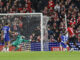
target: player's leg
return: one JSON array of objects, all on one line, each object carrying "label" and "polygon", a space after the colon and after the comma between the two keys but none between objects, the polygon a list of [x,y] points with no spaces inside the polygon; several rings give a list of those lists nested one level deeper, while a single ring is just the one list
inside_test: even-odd
[{"label": "player's leg", "polygon": [[62,49],[63,46],[64,50],[64,51],[68,51],[67,50],[68,45],[66,43],[62,42],[60,42],[60,48]]},{"label": "player's leg", "polygon": [[80,51],[80,47],[77,45],[76,41],[77,39],[74,35],[73,39],[73,43],[77,49],[78,48]]},{"label": "player's leg", "polygon": [[7,43],[8,42],[4,42],[3,51],[2,49],[3,52],[6,51]]},{"label": "player's leg", "polygon": [[62,42],[60,42],[60,47],[65,47],[63,45],[65,44]]},{"label": "player's leg", "polygon": [[5,38],[3,38],[4,42],[4,44],[2,52],[5,52],[6,50],[7,44],[5,40],[7,39]]},{"label": "player's leg", "polygon": [[13,43],[10,45],[15,47],[16,48],[12,50],[14,51],[17,51],[20,47],[19,48],[19,43],[17,41],[13,41],[15,42],[11,42]]},{"label": "player's leg", "polygon": [[70,44],[70,43],[72,40],[72,38],[68,38],[70,39],[65,43],[69,46],[71,52],[72,51],[74,50]]},{"label": "player's leg", "polygon": [[68,37],[65,35],[62,36],[65,37],[61,40],[60,45],[61,46],[64,48],[64,51],[67,51],[68,44],[67,46],[66,42],[68,41]]},{"label": "player's leg", "polygon": [[65,48],[67,47],[67,44],[62,42],[61,43],[62,47]]},{"label": "player's leg", "polygon": [[10,43],[10,41],[8,41],[7,44],[7,51],[9,51]]},{"label": "player's leg", "polygon": [[70,39],[65,43],[71,48],[73,47],[70,45],[70,40],[71,42],[72,38],[68,38]]},{"label": "player's leg", "polygon": [[5,40],[6,44],[7,44],[6,49],[8,51],[9,51],[10,41],[10,39],[8,35]]},{"label": "player's leg", "polygon": [[[18,42],[17,41],[13,41],[10,46],[14,46],[16,48],[18,44]],[[15,49],[11,50],[14,51],[15,51]]]},{"label": "player's leg", "polygon": [[10,45],[15,46],[15,49],[12,51],[17,51],[20,47],[20,43],[17,42],[19,41],[15,41]]},{"label": "player's leg", "polygon": [[18,44],[14,50],[15,51],[17,51],[20,47]]}]

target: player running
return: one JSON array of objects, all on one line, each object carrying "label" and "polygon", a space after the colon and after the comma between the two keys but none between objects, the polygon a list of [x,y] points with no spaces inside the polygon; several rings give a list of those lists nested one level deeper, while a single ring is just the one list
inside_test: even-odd
[{"label": "player running", "polygon": [[80,50],[79,46],[76,44],[76,39],[77,41],[76,36],[74,32],[74,28],[73,30],[74,26],[74,23],[70,23],[70,25],[67,29],[69,37],[69,39],[67,43],[68,45],[71,49],[72,52],[74,49],[74,47],[73,49],[69,42],[72,42],[75,46],[77,48]]},{"label": "player running", "polygon": [[2,27],[1,36],[1,40],[4,40],[4,46],[2,51],[9,51],[10,41],[10,32],[11,34],[10,28],[8,23],[5,23],[5,26]]},{"label": "player running", "polygon": [[67,51],[68,44],[67,46],[68,37],[67,32],[65,28],[63,28],[61,32],[60,41],[61,39],[60,44],[61,49],[63,46],[65,52],[66,51]]}]

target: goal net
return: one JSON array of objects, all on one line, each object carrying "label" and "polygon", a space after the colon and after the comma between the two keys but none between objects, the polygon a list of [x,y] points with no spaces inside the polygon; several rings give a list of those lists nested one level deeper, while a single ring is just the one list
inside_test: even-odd
[{"label": "goal net", "polygon": [[[9,23],[10,29],[12,32],[15,32],[15,34],[10,34],[10,40],[11,44],[15,41],[16,41],[18,37],[16,36],[21,35],[23,38],[22,39],[26,40],[24,41],[17,45],[21,46],[20,47],[19,50],[24,51],[28,50],[29,51],[43,51],[43,36],[42,38],[43,34],[40,32],[43,31],[41,25],[42,27],[41,21],[42,23],[42,13],[10,13],[12,14],[9,13],[7,14],[0,14],[0,23],[1,27],[0,28],[2,28],[5,24],[7,21]],[[4,46],[4,42],[2,43],[1,41],[0,43],[0,49],[1,51],[3,44]],[[16,47],[11,46],[13,47],[10,47],[10,50],[12,50]]]}]

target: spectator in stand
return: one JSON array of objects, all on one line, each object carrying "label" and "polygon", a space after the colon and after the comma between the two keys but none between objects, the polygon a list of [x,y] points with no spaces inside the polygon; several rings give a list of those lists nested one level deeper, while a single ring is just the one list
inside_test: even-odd
[{"label": "spectator in stand", "polygon": [[48,3],[48,8],[52,8],[50,7],[54,8],[55,5],[54,4],[53,0],[49,0]]},{"label": "spectator in stand", "polygon": [[[65,18],[65,12],[67,16],[67,22],[69,26],[70,23],[74,23],[74,31],[77,31],[78,27],[80,25],[79,20],[80,20],[79,16],[80,16],[79,10],[80,11],[78,7],[76,4],[75,0],[73,1],[73,0],[66,0],[64,1],[64,0],[62,0],[60,1],[60,0],[57,0],[55,1],[55,5],[53,11],[49,9],[52,9],[52,8],[46,9],[44,8],[45,9],[44,12],[47,12],[47,14],[46,15],[48,15],[48,16],[53,17],[49,21],[48,23],[49,30],[48,31],[51,31],[54,32],[54,31],[56,32],[56,31],[61,31],[65,27],[65,21],[64,18]],[[47,33],[50,35],[49,37],[51,36],[51,38],[49,38],[51,40],[51,38],[53,38],[53,39],[56,38],[56,34],[55,33],[53,33],[53,35],[50,35],[50,32]],[[58,41],[59,39],[56,39]],[[56,26],[57,28],[54,27]],[[49,12],[50,14],[48,14]],[[59,36],[57,38],[59,38]],[[52,13],[52,12],[54,12]],[[60,26],[58,27],[58,26]],[[59,35],[61,35],[59,34]],[[52,36],[54,36],[52,37]],[[52,12],[51,12],[52,11]],[[44,14],[45,15],[45,14]],[[53,27],[52,26],[53,26]],[[59,33],[59,32],[58,32]]]},{"label": "spectator in stand", "polygon": [[60,12],[60,5],[61,4],[57,3],[54,8],[54,10]]},{"label": "spectator in stand", "polygon": [[30,37],[30,41],[33,42],[40,42],[41,37],[40,36],[40,28],[38,26]]},{"label": "spectator in stand", "polygon": [[23,7],[21,3],[19,3],[18,10],[19,12],[23,10],[23,8],[21,7]]},{"label": "spectator in stand", "polygon": [[80,11],[78,14],[77,24],[80,25]]},{"label": "spectator in stand", "polygon": [[[11,0],[3,1],[5,0],[0,0],[0,12],[3,13],[20,13],[18,12],[22,13],[24,13],[22,12],[26,13],[27,12],[28,12],[32,13],[31,2],[30,0]],[[24,12],[24,10],[24,6],[25,8],[27,3],[27,8],[29,8],[25,10],[28,10],[26,12]]]},{"label": "spectator in stand", "polygon": [[44,7],[43,14],[46,15],[48,14],[48,8],[47,7],[48,6]]}]

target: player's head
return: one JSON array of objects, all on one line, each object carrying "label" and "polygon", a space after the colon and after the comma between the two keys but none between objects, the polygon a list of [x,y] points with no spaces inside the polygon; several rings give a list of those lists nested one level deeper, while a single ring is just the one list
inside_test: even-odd
[{"label": "player's head", "polygon": [[8,25],[8,22],[6,22],[5,25]]},{"label": "player's head", "polygon": [[18,32],[15,32],[15,36],[20,35]]},{"label": "player's head", "polygon": [[6,22],[5,25],[6,26],[10,26],[10,23]]}]

